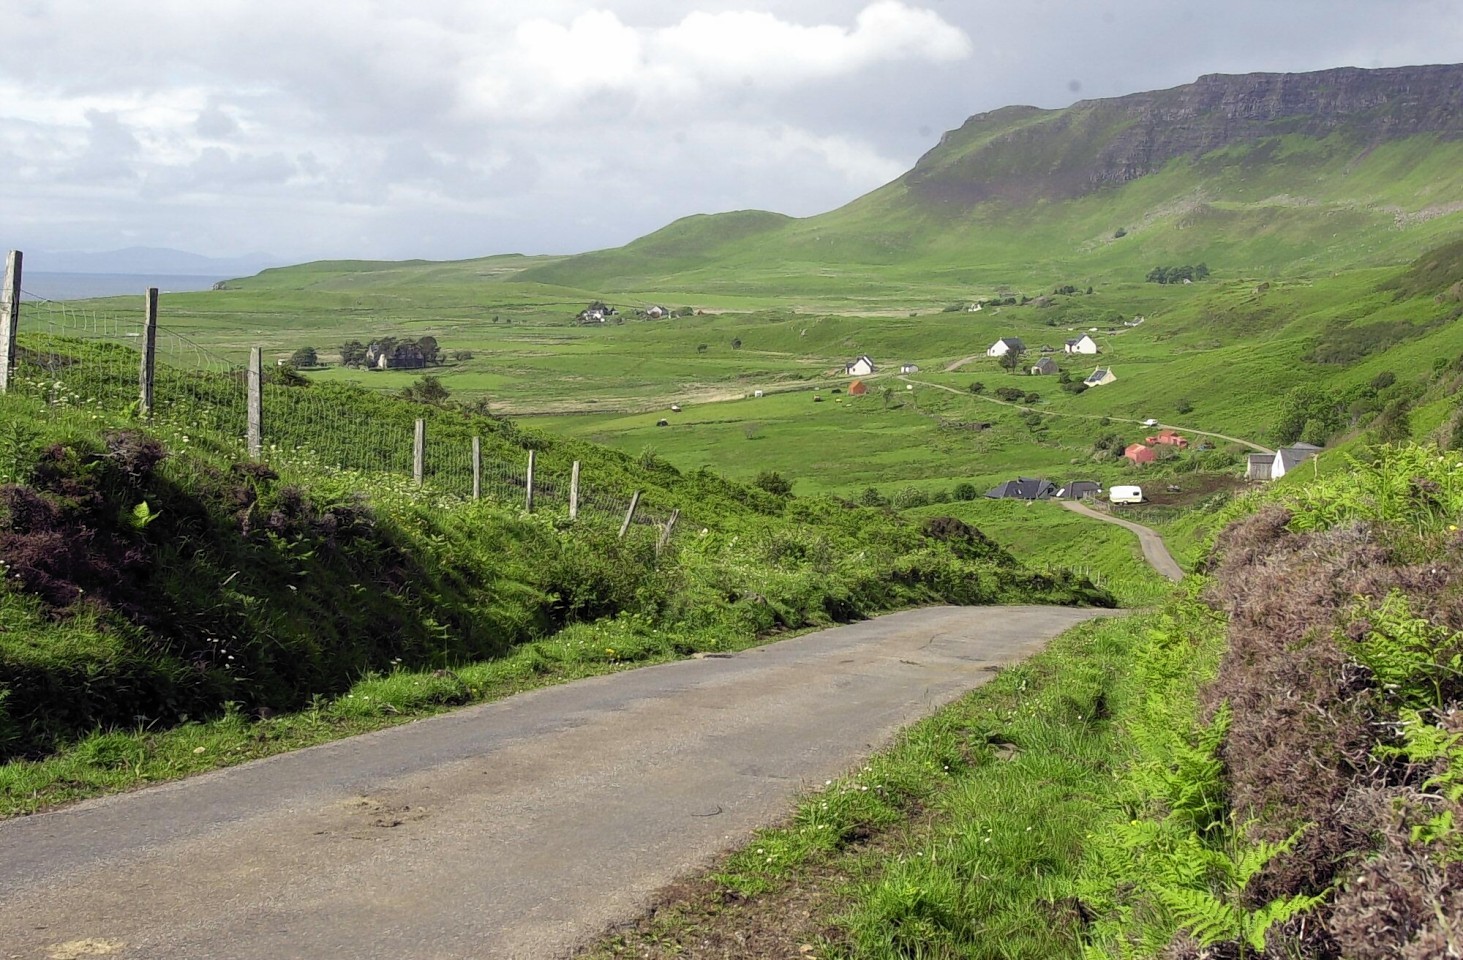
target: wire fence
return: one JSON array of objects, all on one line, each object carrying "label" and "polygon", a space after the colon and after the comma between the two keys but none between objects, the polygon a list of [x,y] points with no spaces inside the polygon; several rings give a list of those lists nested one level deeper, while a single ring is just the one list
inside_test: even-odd
[{"label": "wire fence", "polygon": [[[251,396],[251,370],[158,323],[149,324],[141,311],[129,317],[63,301],[21,298],[13,334],[14,359],[6,386],[10,392],[35,396],[52,414],[91,409],[101,414],[132,410],[177,444],[218,446],[216,453],[239,460],[251,458],[266,463],[411,478],[416,488],[435,497],[482,498],[527,509],[561,511],[580,519],[624,522],[638,496],[573,482],[577,464],[534,464],[532,452],[496,441],[496,450],[486,449],[481,419],[424,405],[420,416],[372,391],[337,384],[309,384],[286,367],[253,370],[256,387]],[[630,523],[660,526],[667,538],[678,513],[637,502]],[[150,409],[146,399],[147,369],[152,371]],[[153,364],[144,364],[149,339],[154,347]],[[251,435],[251,411],[259,428]]]}]

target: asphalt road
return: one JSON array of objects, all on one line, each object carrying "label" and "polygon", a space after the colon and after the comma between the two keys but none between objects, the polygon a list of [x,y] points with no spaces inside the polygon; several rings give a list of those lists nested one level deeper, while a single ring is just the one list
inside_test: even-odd
[{"label": "asphalt road", "polygon": [[911,611],[792,639],[731,656],[682,661],[563,685],[182,781],[0,824],[0,958],[322,958],[549,958],[564,954],[616,921],[639,915],[655,891],[788,812],[799,789],[845,772],[902,727],[992,676],[990,667],[1026,657],[1053,635],[1101,612],[1060,608],[938,608]]},{"label": "asphalt road", "polygon": [[1171,555],[1159,534],[1148,527],[1093,510],[1077,501],[1062,501],[1062,505],[1072,511],[1088,517],[1124,527],[1136,533],[1146,560],[1159,574],[1173,581],[1183,580],[1184,572]]}]

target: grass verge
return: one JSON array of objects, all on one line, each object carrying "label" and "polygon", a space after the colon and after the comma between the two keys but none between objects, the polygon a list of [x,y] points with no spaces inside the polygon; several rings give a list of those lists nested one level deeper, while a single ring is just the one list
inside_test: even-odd
[{"label": "grass verge", "polygon": [[1089,836],[1117,814],[1122,772],[1135,751],[1127,726],[1167,702],[1171,715],[1195,705],[1194,690],[1213,670],[1222,638],[1211,617],[1194,604],[1182,600],[1160,613],[1086,623],[1053,640],[1048,649],[904,733],[896,744],[854,772],[807,795],[789,822],[756,836],[702,878],[667,892],[657,910],[587,949],[585,956],[843,957],[1073,957],[1081,955],[1084,918],[1075,896]]}]

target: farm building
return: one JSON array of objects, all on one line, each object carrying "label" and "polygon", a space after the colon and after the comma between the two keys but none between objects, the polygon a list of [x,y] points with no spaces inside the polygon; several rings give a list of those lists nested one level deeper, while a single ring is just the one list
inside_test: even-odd
[{"label": "farm building", "polygon": [[901,364],[900,372],[903,374],[917,373],[920,369],[917,364],[909,363]]},{"label": "farm building", "polygon": [[1013,337],[1004,337],[995,342],[986,352],[988,357],[998,358],[1014,351],[1018,353],[1025,352],[1024,342],[1019,338]]},{"label": "farm building", "polygon": [[1076,354],[1095,355],[1100,352],[1096,342],[1089,334],[1085,334],[1079,338],[1066,340],[1064,346],[1064,352],[1068,354]]},{"label": "farm building", "polygon": [[868,355],[861,355],[853,361],[846,364],[844,370],[845,374],[853,376],[861,376],[872,374],[876,368],[874,361]]},{"label": "farm building", "polygon": [[1083,381],[1089,388],[1114,382],[1117,378],[1112,372],[1110,368],[1098,368]]},{"label": "farm building", "polygon": [[1007,481],[986,492],[985,498],[998,499],[1044,500],[1054,497],[1057,493],[1056,484],[1044,479],[1022,477],[1015,480]]},{"label": "farm building", "polygon": [[1146,437],[1145,443],[1152,445],[1168,445],[1183,449],[1189,446],[1188,439],[1169,429],[1163,429],[1157,435]]},{"label": "farm building", "polygon": [[1253,481],[1267,481],[1271,479],[1275,457],[1275,453],[1249,453],[1247,459],[1246,479]]},{"label": "farm building", "polygon": [[1124,457],[1128,459],[1135,464],[1151,463],[1157,459],[1157,452],[1154,448],[1138,443],[1134,443],[1125,448]]},{"label": "farm building", "polygon": [[868,386],[861,380],[855,380],[850,385],[847,392],[851,396],[861,396],[868,394]]},{"label": "farm building", "polygon": [[1057,491],[1056,497],[1060,499],[1069,499],[1074,500],[1099,497],[1102,491],[1101,482],[1093,481],[1071,481]]},{"label": "farm building", "polygon": [[1056,375],[1059,371],[1058,365],[1051,357],[1042,357],[1037,363],[1030,368],[1031,375]]}]

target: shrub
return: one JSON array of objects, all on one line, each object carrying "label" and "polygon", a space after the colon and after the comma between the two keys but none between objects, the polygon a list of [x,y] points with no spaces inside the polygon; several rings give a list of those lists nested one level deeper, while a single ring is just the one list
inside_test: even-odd
[{"label": "shrub", "polygon": [[778,496],[786,496],[790,494],[792,489],[792,481],[784,477],[779,473],[769,470],[764,470],[757,475],[753,482],[754,486]]}]

